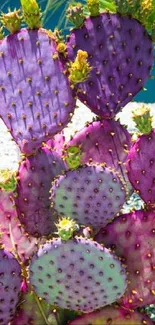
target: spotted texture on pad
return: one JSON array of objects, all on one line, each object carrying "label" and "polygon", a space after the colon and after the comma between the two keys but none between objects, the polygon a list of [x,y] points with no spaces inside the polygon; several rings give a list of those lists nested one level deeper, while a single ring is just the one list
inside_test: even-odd
[{"label": "spotted texture on pad", "polygon": [[71,118],[75,105],[75,100],[66,75],[64,73],[64,68],[58,56],[55,43],[48,35],[45,29],[33,30],[22,29],[17,33],[10,35],[3,40],[0,44],[0,114],[5,123],[23,153],[30,154],[40,147],[43,141],[46,141],[65,127]]},{"label": "spotted texture on pad", "polygon": [[155,207],[155,130],[152,130],[149,134],[140,136],[137,141],[133,145],[130,150],[127,159],[127,166],[128,176],[131,183],[136,191],[139,195],[151,209]]},{"label": "spotted texture on pad", "polygon": [[80,146],[82,155],[81,156],[81,164],[92,163],[106,163],[106,166],[113,168],[119,172],[125,182],[129,185],[129,181],[127,175],[125,164],[126,159],[127,155],[127,150],[129,150],[132,144],[131,141],[131,136],[125,127],[122,126],[118,121],[112,120],[103,120],[97,121],[91,123],[87,123],[87,124],[83,129],[76,133],[66,145],[66,147],[75,146]]},{"label": "spotted texture on pad", "polygon": [[123,298],[121,298],[121,304],[128,308],[135,308],[155,303],[155,212],[151,211],[135,211],[135,212],[123,215],[114,220],[112,223],[99,232],[95,239],[100,243],[104,243],[106,247],[112,248],[127,266],[127,269],[129,273],[128,277],[130,282],[127,290]]},{"label": "spotted texture on pad", "polygon": [[56,239],[42,246],[39,250],[33,257],[30,264],[30,282],[38,296],[44,298],[49,303],[56,306],[73,310],[79,310],[86,313],[90,312],[103,306],[112,303],[122,296],[125,290],[127,285],[125,269],[121,265],[117,257],[111,254],[108,249],[104,248],[99,244],[91,240],[77,237],[65,242],[60,239]]},{"label": "spotted texture on pad", "polygon": [[55,208],[60,215],[68,216],[70,217],[79,223],[85,225],[91,225],[95,228],[104,226],[115,217],[120,210],[125,201],[126,193],[123,184],[120,179],[118,175],[109,169],[99,166],[86,166],[77,168],[76,170],[71,170],[67,171],[65,175],[60,175],[55,181],[52,187],[52,194],[51,198]]},{"label": "spotted texture on pad", "polygon": [[14,315],[19,298],[20,288],[22,280],[21,277],[21,268],[18,262],[11,253],[7,252],[6,250],[0,249],[0,325],[7,325]]},{"label": "spotted texture on pad", "polygon": [[82,27],[72,31],[67,44],[68,52],[68,58],[72,60],[74,59],[79,49],[83,50],[88,52],[90,65],[93,67],[90,77],[86,82],[78,84],[78,98],[96,114],[105,118],[114,117],[117,112],[129,102],[141,90],[148,78],[153,64],[153,44],[150,37],[143,26],[138,21],[127,16],[121,16],[117,14],[104,13],[96,17],[90,17],[86,19]]},{"label": "spotted texture on pad", "polygon": [[117,308],[113,307],[105,307],[103,310],[91,313],[88,315],[81,316],[74,320],[69,323],[68,325],[153,325],[154,323],[145,315],[137,311],[128,311],[122,308]]},{"label": "spotted texture on pad", "polygon": [[18,174],[19,178],[18,180],[16,193],[14,197],[15,202],[19,219],[27,232],[32,235],[37,237],[42,236],[48,235],[56,230],[55,224],[57,217],[57,213],[51,207],[51,202],[49,198],[50,194],[49,193],[52,181],[57,175],[62,174],[66,167],[64,162],[58,154],[50,149],[43,147],[37,151],[37,153],[26,158],[22,161],[19,167]]},{"label": "spotted texture on pad", "polygon": [[12,199],[13,193],[11,192],[6,192],[0,189],[0,245],[4,245],[5,249],[9,251],[13,249],[12,244],[11,234],[13,237],[13,239],[17,249],[19,255],[22,260],[28,259],[37,249],[37,242],[36,238],[33,237],[24,232],[24,230],[17,216],[17,212],[13,198]]}]

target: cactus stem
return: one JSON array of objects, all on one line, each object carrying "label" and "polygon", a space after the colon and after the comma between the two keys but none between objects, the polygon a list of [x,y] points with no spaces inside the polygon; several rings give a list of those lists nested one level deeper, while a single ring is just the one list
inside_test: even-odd
[{"label": "cactus stem", "polygon": [[48,323],[48,319],[47,319],[44,311],[42,307],[38,297],[33,290],[33,294],[36,302],[41,313],[41,314],[43,317],[45,321],[46,325],[51,325],[49,321]]}]

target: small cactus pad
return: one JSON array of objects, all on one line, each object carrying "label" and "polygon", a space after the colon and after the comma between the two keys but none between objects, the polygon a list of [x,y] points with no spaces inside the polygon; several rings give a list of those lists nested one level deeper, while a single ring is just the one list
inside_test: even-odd
[{"label": "small cactus pad", "polygon": [[119,176],[115,173],[109,169],[101,166],[84,166],[74,170],[70,170],[65,173],[65,175],[60,175],[55,181],[52,188],[52,194],[51,198],[55,208],[60,215],[69,217],[73,219],[77,222],[86,226],[90,225],[96,228],[105,226],[109,222],[113,219],[120,210],[125,201],[126,196],[126,192],[122,182]]},{"label": "small cactus pad", "polygon": [[69,74],[69,79],[70,81],[73,85],[78,83],[86,81],[89,77],[90,76],[90,72],[92,69],[87,61],[88,59],[88,54],[86,51],[78,50],[77,55],[74,61],[70,63],[68,68]]},{"label": "small cactus pad", "polygon": [[73,146],[80,148],[81,156],[81,160],[80,158],[82,164],[91,163],[104,163],[108,167],[113,168],[118,171],[126,183],[129,183],[126,171],[125,164],[127,153],[131,146],[131,137],[127,129],[122,126],[119,122],[112,120],[103,120],[101,121],[97,121],[87,124],[83,129],[76,133],[66,145],[66,148]]},{"label": "small cactus pad", "polygon": [[42,15],[41,10],[36,0],[19,0],[21,1],[23,16],[24,16],[24,20],[27,24],[30,29],[36,29],[41,27],[41,17]]},{"label": "small cactus pad", "polygon": [[42,236],[49,235],[52,231],[56,230],[55,223],[57,217],[57,213],[51,208],[50,195],[49,191],[51,187],[51,183],[56,176],[63,173],[64,170],[66,169],[65,164],[57,153],[45,147],[41,148],[43,149],[39,149],[37,153],[33,155],[28,157],[22,161],[19,167],[18,176],[19,177],[17,185],[17,195],[14,195],[18,216],[26,231],[30,234],[34,236]]},{"label": "small cactus pad", "polygon": [[23,261],[31,256],[33,252],[37,250],[37,243],[36,239],[24,232],[24,230],[17,216],[17,212],[13,198],[13,192],[5,192],[4,190],[0,190],[0,245],[4,245],[5,249],[9,251],[13,250],[13,245],[15,245],[16,249],[18,252],[18,254]]},{"label": "small cactus pad", "polygon": [[68,9],[67,10],[67,17],[71,24],[72,23],[74,26],[75,24],[77,28],[81,26],[82,26],[83,23],[85,18],[84,13],[84,9],[81,3],[77,3],[74,7],[74,5],[70,5]]},{"label": "small cactus pad", "polygon": [[73,310],[78,310],[87,313],[113,302],[122,296],[126,288],[127,283],[125,270],[121,265],[117,257],[111,254],[108,249],[104,248],[99,244],[88,239],[77,237],[68,241],[61,241],[60,239],[56,239],[42,246],[36,254],[32,258],[30,266],[30,282],[38,296],[44,298],[49,303],[56,306]]},{"label": "small cactus pad", "polygon": [[135,308],[149,304],[155,303],[155,212],[151,211],[145,211],[141,210],[131,213],[122,215],[116,219],[109,225],[100,231],[95,238],[99,243],[104,243],[106,247],[111,248],[122,260],[127,266],[129,283],[127,291],[120,301],[121,304],[128,308]]},{"label": "small cactus pad", "polygon": [[153,208],[155,205],[155,130],[153,130],[148,134],[146,134],[139,137],[130,150],[127,159],[127,165],[128,177],[130,181],[134,188],[141,198],[145,201],[148,206]]},{"label": "small cactus pad", "polygon": [[83,83],[78,83],[78,98],[85,104],[96,114],[105,118],[109,118],[114,117],[117,112],[129,102],[140,90],[144,85],[148,78],[153,64],[153,45],[150,37],[143,26],[136,20],[126,16],[121,16],[117,14],[104,13],[96,17],[90,17],[85,20],[84,24],[80,29],[76,29],[72,31],[67,44],[69,60],[74,60],[79,49],[88,52],[88,61],[93,68],[87,81]]},{"label": "small cactus pad", "polygon": [[63,65],[60,61],[56,48],[56,42],[49,36],[47,31],[42,29],[38,30],[31,30],[23,29],[18,33],[6,37],[0,44],[0,69],[1,73],[0,78],[0,114],[6,125],[23,153],[30,154],[38,149],[42,143],[46,141],[54,135],[62,130],[71,118],[75,105],[75,100],[66,75],[64,73],[64,69]]},{"label": "small cactus pad", "polygon": [[9,169],[3,169],[5,170],[0,170],[0,189],[2,189],[6,191],[6,192],[10,192],[15,190],[16,186],[16,175],[15,175],[16,173]]},{"label": "small cactus pad", "polygon": [[0,249],[0,324],[3,325],[7,325],[11,320],[13,317],[15,312],[19,297],[21,282],[21,268],[18,262],[11,253],[7,252],[6,250]]},{"label": "small cactus pad", "polygon": [[141,104],[143,105],[137,108],[137,109],[132,112],[132,118],[136,126],[136,127],[140,133],[145,134],[149,134],[152,130],[153,121],[153,117],[150,110],[150,109],[151,108],[144,104]]},{"label": "small cactus pad", "polygon": [[117,308],[113,306],[114,307],[106,307],[103,309],[99,311],[94,312],[87,315],[84,315],[70,322],[69,325],[153,325],[153,322],[145,315],[137,311],[132,311],[126,310],[122,308],[117,307]]},{"label": "small cactus pad", "polygon": [[1,15],[0,20],[4,27],[10,31],[11,33],[15,33],[19,31],[21,26],[22,20],[21,12],[20,9],[18,10],[15,9],[12,13],[10,10],[7,14],[2,13],[2,17]]},{"label": "small cactus pad", "polygon": [[91,16],[98,16],[100,13],[100,0],[87,0],[87,4],[88,8],[89,11]]}]

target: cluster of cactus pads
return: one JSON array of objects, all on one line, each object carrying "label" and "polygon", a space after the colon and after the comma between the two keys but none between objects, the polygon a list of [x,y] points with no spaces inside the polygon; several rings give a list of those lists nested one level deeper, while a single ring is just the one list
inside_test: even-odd
[{"label": "cluster of cactus pads", "polygon": [[[17,171],[0,170],[0,325],[139,325],[150,325],[154,322],[138,309],[148,304],[155,304],[155,131],[152,127],[152,118],[147,107],[135,112],[133,118],[139,131],[136,141],[115,116],[143,87],[150,75],[153,64],[153,42],[155,7],[154,1],[139,1],[138,8],[133,1],[115,1],[116,12],[105,11],[101,12],[100,1],[87,0],[87,5],[90,15],[85,17],[83,6],[79,3],[69,7],[67,13],[68,18],[74,26],[65,42],[60,31],[45,30],[42,26],[42,14],[36,0],[21,0],[21,9],[1,15],[0,44],[0,115],[21,152],[21,160]],[[97,117],[66,141],[63,131],[73,116],[77,98],[82,101]],[[134,190],[145,202],[144,209],[123,213],[122,207]],[[7,37],[3,36],[3,27],[11,31]],[[23,19],[28,27],[20,28]],[[140,20],[140,12],[145,16]]]}]

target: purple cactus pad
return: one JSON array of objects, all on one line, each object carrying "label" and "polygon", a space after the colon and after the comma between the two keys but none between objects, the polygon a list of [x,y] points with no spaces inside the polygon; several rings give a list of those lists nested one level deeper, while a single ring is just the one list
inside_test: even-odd
[{"label": "purple cactus pad", "polygon": [[150,37],[145,29],[138,21],[127,16],[121,16],[117,14],[104,13],[96,17],[90,17],[86,19],[82,27],[72,31],[67,44],[68,50],[68,59],[73,61],[79,49],[88,52],[90,65],[93,69],[89,78],[85,83],[79,83],[77,87],[79,99],[86,105],[96,114],[105,118],[112,118],[142,89],[150,74],[153,63],[153,44]]},{"label": "purple cactus pad", "polygon": [[64,128],[70,120],[75,106],[75,100],[73,97],[73,92],[70,87],[67,77],[64,72],[64,67],[59,58],[54,40],[49,36],[47,31],[43,29],[33,30],[23,29],[17,33],[6,37],[0,44],[0,115],[23,153],[30,154],[40,147],[46,141]]},{"label": "purple cactus pad", "polygon": [[117,306],[109,306],[102,309],[102,310],[91,313],[90,314],[81,316],[70,322],[69,323],[68,325],[153,325],[154,323],[153,321],[144,314],[137,311],[129,310],[124,309]]},{"label": "purple cactus pad", "polygon": [[62,132],[55,135],[54,138],[48,140],[45,144],[45,146],[48,146],[46,147],[53,149],[51,150],[55,150],[61,157],[63,154],[63,148],[65,141],[65,136],[63,132],[62,130]]},{"label": "purple cactus pad", "polygon": [[22,161],[19,167],[18,175],[19,177],[17,185],[17,195],[14,195],[15,202],[18,216],[26,231],[33,236],[45,236],[51,233],[56,230],[55,223],[57,218],[57,214],[55,210],[51,208],[50,195],[49,191],[51,187],[51,183],[56,176],[63,173],[66,167],[64,162],[58,154],[50,149],[44,147],[39,149],[37,153],[27,158]]},{"label": "purple cactus pad", "polygon": [[119,172],[125,183],[129,184],[129,182],[126,170],[125,164],[128,150],[129,150],[132,144],[131,140],[131,136],[125,127],[122,126],[118,121],[112,120],[100,120],[102,121],[97,121],[87,124],[83,129],[76,133],[66,145],[65,147],[75,146],[81,148],[81,164],[92,163],[103,163]]},{"label": "purple cactus pad", "polygon": [[18,253],[19,257],[20,255],[21,260],[25,261],[27,259],[37,250],[37,239],[31,236],[24,232],[24,230],[17,216],[17,211],[15,207],[15,203],[13,199],[13,192],[4,192],[6,191],[0,189],[0,245],[4,245],[5,249],[9,251],[11,251],[13,247],[12,238],[13,236],[13,240],[16,246]]},{"label": "purple cactus pad", "polygon": [[52,187],[52,192],[51,199],[54,207],[60,215],[69,217],[73,219],[82,225],[91,226],[95,229],[103,227],[113,219],[117,214],[120,210],[125,201],[126,197],[126,191],[120,177],[116,173],[109,169],[101,166],[88,166],[86,165],[75,170],[71,170],[67,171],[64,175],[60,175],[55,181]]},{"label": "purple cactus pad", "polygon": [[155,208],[155,129],[148,134],[145,134],[139,137],[137,141],[133,145],[130,150],[127,159],[127,166],[128,176],[131,183],[136,191],[139,195],[146,203],[150,208]]},{"label": "purple cactus pad", "polygon": [[56,306],[73,310],[78,310],[87,313],[113,302],[123,295],[127,285],[127,281],[125,269],[121,265],[120,260],[108,250],[92,240],[77,237],[64,242],[60,239],[56,239],[42,246],[39,250],[33,257],[30,264],[30,282],[38,296],[44,298],[49,303]]},{"label": "purple cactus pad", "polygon": [[135,308],[155,303],[155,211],[142,211],[135,211],[131,213],[123,215],[117,218],[110,224],[100,231],[95,238],[96,241],[103,244],[117,254],[120,258],[127,266],[129,284],[126,292],[119,303],[128,309]]},{"label": "purple cactus pad", "polygon": [[13,255],[5,250],[1,249],[0,250],[0,325],[7,325],[12,319],[14,315],[19,298],[20,288],[22,280],[21,275],[21,269],[20,265]]}]

